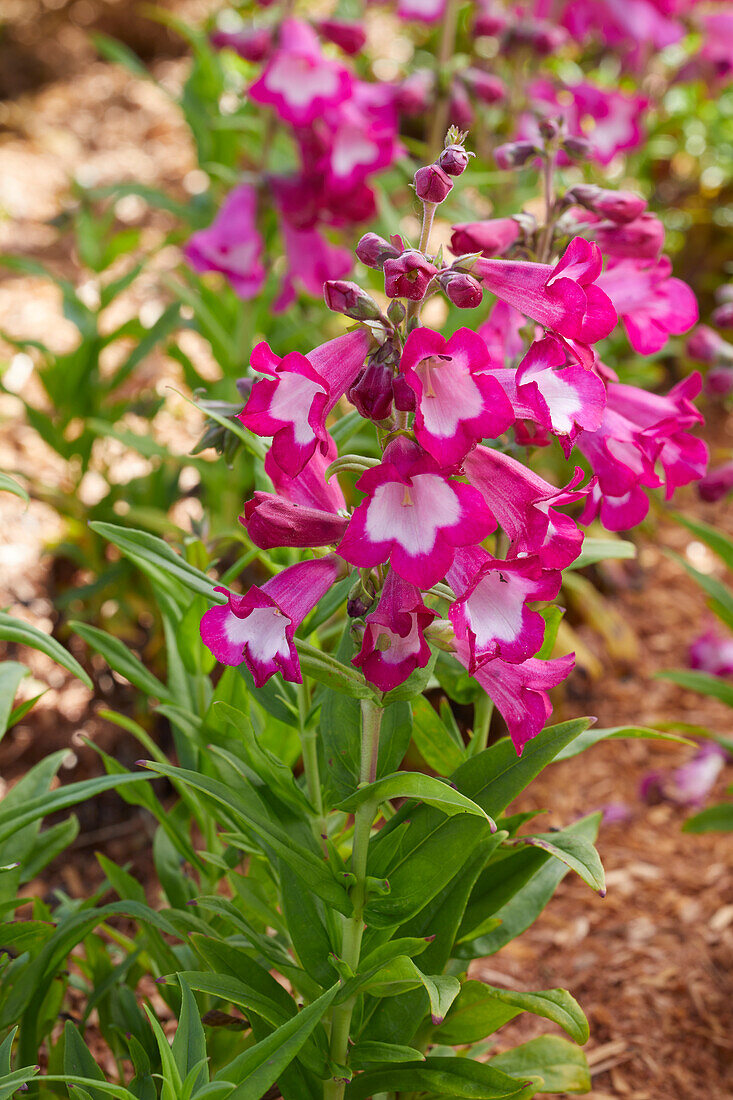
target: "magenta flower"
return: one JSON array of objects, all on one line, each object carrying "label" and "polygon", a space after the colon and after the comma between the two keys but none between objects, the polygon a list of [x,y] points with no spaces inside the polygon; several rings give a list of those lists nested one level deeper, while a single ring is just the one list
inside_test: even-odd
[{"label": "magenta flower", "polygon": [[330,243],[316,228],[298,229],[283,217],[281,228],[288,266],[280,294],[273,306],[274,312],[281,312],[292,302],[296,294],[296,283],[301,284],[305,291],[315,297],[322,296],[324,283],[330,280],[341,279],[351,271],[352,257],[348,250]]},{"label": "magenta flower", "polygon": [[249,185],[240,185],[229,193],[214,221],[208,228],[198,231],[190,237],[184,249],[184,254],[191,267],[199,273],[218,271],[224,275],[234,290],[242,299],[249,300],[258,294],[265,282],[265,270],[261,262],[263,239],[257,228],[257,193],[255,188]]},{"label": "magenta flower", "polygon": [[284,570],[260,587],[252,586],[244,596],[238,596],[222,588],[215,589],[228,595],[228,604],[212,607],[201,619],[201,638],[221,664],[236,666],[246,662],[257,687],[261,687],[275,672],[280,671],[286,680],[299,684],[302,680],[294,635],[301,622],[342,574],[342,564],[334,554],[321,558],[299,563]]},{"label": "magenta flower", "polygon": [[211,44],[215,49],[229,48],[244,60],[251,62],[260,62],[268,56],[273,44],[272,33],[269,28],[262,27],[230,32],[219,30],[213,32],[210,37]]},{"label": "magenta flower", "polygon": [[733,459],[712,469],[698,482],[697,489],[700,499],[708,503],[712,503],[724,498],[733,490]]},{"label": "magenta flower", "polygon": [[636,260],[656,260],[660,254],[664,245],[665,232],[664,227],[658,217],[650,212],[644,212],[632,221],[623,224],[609,220],[602,220],[583,227],[583,231],[595,240],[604,255],[613,259],[629,258]]},{"label": "magenta flower", "polygon": [[596,38],[624,54],[628,63],[636,67],[647,51],[658,51],[682,38],[684,31],[684,25],[671,17],[678,5],[650,0],[566,0],[561,10],[563,24],[578,42],[584,42],[589,38]]},{"label": "magenta flower", "polygon": [[635,192],[620,190],[612,190],[593,185],[582,184],[574,187],[566,194],[566,201],[570,199],[579,203],[598,216],[619,224],[625,224],[633,221],[642,215],[647,206],[646,200]]},{"label": "magenta flower", "polygon": [[647,802],[657,802],[663,799],[684,806],[701,807],[705,802],[725,764],[726,758],[725,750],[716,743],[706,742],[700,748],[692,760],[677,769],[652,771],[645,775],[640,785],[640,796]]},{"label": "magenta flower", "polygon": [[418,250],[405,250],[400,256],[394,258],[390,257],[384,261],[385,291],[389,298],[404,297],[410,300],[420,301],[425,295],[428,285],[437,272],[437,268],[424,257]]},{"label": "magenta flower", "polygon": [[328,452],[329,438],[325,428],[325,418],[360,371],[368,350],[370,337],[365,330],[360,329],[319,346],[306,356],[293,351],[281,359],[264,342],[256,346],[251,355],[251,367],[271,377],[256,382],[239,418],[243,425],[257,435],[273,437],[272,458],[283,471],[293,477],[300,473],[319,445],[323,454]]},{"label": "magenta flower", "polygon": [[395,572],[405,580],[427,590],[444,577],[453,560],[456,547],[478,543],[495,529],[495,521],[479,492],[467,485],[452,480],[442,472],[434,459],[415,443],[403,437],[397,437],[385,450],[382,462],[362,475],[356,485],[366,496],[353,513],[349,527],[338,551],[345,560],[358,567],[371,567],[389,560]]},{"label": "magenta flower", "polygon": [[423,632],[436,616],[436,612],[424,607],[419,589],[399,576],[394,570],[390,568],[376,609],[367,616],[361,651],[351,662],[361,668],[367,680],[380,691],[387,692],[403,683],[416,668],[424,668],[430,660],[431,651]]},{"label": "magenta flower", "polygon": [[349,100],[340,104],[339,109],[328,112],[324,119],[328,136],[327,147],[322,162],[314,163],[314,171],[326,176],[326,187],[333,193],[335,202],[347,192],[352,192],[365,182],[367,177],[389,166],[403,151],[398,139],[398,118],[392,89],[355,80]]},{"label": "magenta flower", "polygon": [[611,300],[625,327],[629,341],[634,350],[644,355],[653,354],[665,345],[670,334],[681,334],[689,330],[698,320],[698,307],[694,294],[687,284],[671,276],[672,265],[668,257],[663,256],[656,262],[628,259],[612,262],[598,280],[598,284]]},{"label": "magenta flower", "polygon": [[287,546],[294,547],[317,547],[338,544],[348,525],[348,518],[325,510],[304,506],[274,494],[256,491],[252,499],[246,502],[244,516],[240,518],[252,542],[257,546],[264,549]]},{"label": "magenta flower", "polygon": [[502,368],[506,365],[517,361],[525,346],[521,331],[527,323],[525,317],[517,310],[498,299],[492,308],[488,318],[477,330],[487,347],[492,367]]},{"label": "magenta flower", "polygon": [[361,23],[353,21],[347,21],[332,19],[319,19],[315,24],[319,32],[327,39],[335,44],[347,54],[352,55],[359,53],[366,41],[366,33]]},{"label": "magenta flower", "polygon": [[733,635],[720,633],[714,625],[694,640],[689,649],[689,664],[691,668],[719,677],[733,677]]},{"label": "magenta flower", "polygon": [[499,218],[479,222],[455,224],[452,228],[451,250],[456,256],[480,252],[487,256],[503,255],[519,238],[521,232],[519,224],[514,218]]},{"label": "magenta flower", "polygon": [[556,265],[508,260],[482,258],[476,261],[473,271],[496,296],[522,313],[562,336],[587,344],[592,344],[608,335],[616,324],[616,314],[610,299],[600,286],[602,258],[597,245],[576,236]]},{"label": "magenta flower", "polygon": [[[552,116],[562,115],[569,135],[585,138],[589,141],[594,159],[602,165],[607,165],[617,153],[637,147],[642,143],[643,137],[640,123],[649,102],[643,97],[597,86],[585,81],[559,89],[549,80],[542,78],[530,84],[529,97],[535,109]],[[519,137],[535,141],[540,134],[536,118],[528,114],[520,120]]]},{"label": "magenta flower", "polygon": [[[533,657],[521,663],[513,664],[499,658],[489,661],[477,668],[474,674],[476,679],[493,701],[506,722],[510,736],[518,755],[522,754],[523,746],[542,731],[552,714],[548,691],[565,680],[575,666],[573,654],[546,662]],[[458,642],[455,655],[468,670],[470,663],[470,656],[467,644]]]},{"label": "magenta flower", "polygon": [[447,580],[458,598],[450,607],[449,614],[457,639],[467,642],[470,656],[469,672],[473,675],[478,666],[497,657],[511,663],[520,663],[534,655],[542,646],[546,623],[539,613],[528,608],[528,603],[537,600],[552,600],[557,596],[561,581],[560,571],[543,571],[537,558],[517,558],[507,561],[496,559],[479,547],[467,547],[456,551],[453,563],[447,574]]},{"label": "magenta flower", "polygon": [[296,127],[308,127],[330,107],[335,106],[350,96],[353,80],[347,69],[323,56],[317,36],[308,24],[293,18],[282,21],[278,45],[257,81],[249,88],[250,97],[256,102],[272,106],[284,121]]},{"label": "magenta flower", "polygon": [[481,373],[490,365],[487,347],[479,336],[467,328],[460,329],[447,341],[438,333],[426,328],[414,329],[407,338],[401,360],[401,371],[417,398],[414,432],[420,445],[443,467],[458,464],[479,439],[496,437],[506,430],[514,420],[512,408],[501,386],[491,375]]},{"label": "magenta flower", "polygon": [[267,453],[264,463],[265,472],[270,479],[277,494],[284,499],[307,508],[313,508],[328,512],[335,513],[346,510],[346,504],[337,478],[333,477],[328,482],[325,477],[327,468],[338,456],[336,446],[332,438],[327,433],[326,450],[317,449],[301,471],[293,477],[283,471],[273,457],[272,449]]},{"label": "magenta flower", "polygon": [[402,19],[413,20],[430,23],[436,22],[441,19],[445,11],[447,0],[398,0],[397,13]]},{"label": "magenta flower", "polygon": [[571,481],[564,489],[557,489],[510,456],[479,445],[464,461],[464,470],[470,484],[478,490],[510,541],[510,558],[537,554],[543,569],[563,569],[579,555],[584,536],[571,517],[559,512],[558,508],[584,498],[590,488],[576,489],[584,474],[578,467]]}]

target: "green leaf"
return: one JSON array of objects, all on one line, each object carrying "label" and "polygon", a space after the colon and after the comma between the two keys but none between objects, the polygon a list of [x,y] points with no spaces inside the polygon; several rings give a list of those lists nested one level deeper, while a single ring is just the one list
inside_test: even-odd
[{"label": "green leaf", "polygon": [[246,1051],[219,1072],[216,1079],[231,1081],[238,1086],[231,1095],[231,1100],[261,1100],[262,1096],[279,1077],[282,1072],[297,1056],[305,1043],[327,1011],[339,988],[336,983],[313,1003],[302,1009],[297,1015]]},{"label": "green leaf", "polygon": [[683,831],[687,833],[704,833],[713,831],[728,832],[733,831],[733,803],[728,802],[710,806],[687,820],[683,826]]},{"label": "green leaf", "polygon": [[577,570],[602,561],[614,559],[628,560],[636,557],[636,547],[632,542],[618,538],[598,538],[586,536],[583,541],[581,552],[577,559],[566,567],[566,571]]},{"label": "green leaf", "polygon": [[204,596],[212,602],[225,603],[226,597],[214,591],[215,581],[188,563],[163,540],[142,530],[124,527],[104,522],[92,522],[88,525],[97,534],[114,544],[124,554],[143,567],[147,567],[146,572],[154,578],[159,574],[172,577],[191,591]]},{"label": "green leaf", "polygon": [[722,581],[715,577],[701,572],[693,567],[680,555],[671,550],[666,550],[665,553],[683,567],[690,576],[700,585],[710,598],[709,605],[715,614],[727,625],[729,629],[733,631],[733,594]]},{"label": "green leaf", "polygon": [[578,874],[584,881],[601,895],[605,897],[605,877],[599,855],[593,844],[581,836],[559,832],[540,834],[524,835],[508,840],[507,844],[520,846],[527,844],[539,848],[564,863]]},{"label": "green leaf", "polygon": [[93,687],[91,679],[81,666],[57,640],[31,625],[16,619],[4,612],[0,612],[0,640],[11,642],[28,646],[44,653],[78,678],[92,691]]},{"label": "green leaf", "polygon": [[719,700],[729,707],[733,707],[733,684],[719,677],[703,672],[691,670],[666,670],[657,673],[655,678],[669,681],[682,687]]},{"label": "green leaf", "polygon": [[434,1041],[451,1045],[469,1044],[482,1040],[511,1019],[525,1011],[556,1022],[576,1043],[583,1044],[589,1039],[589,1030],[586,1018],[576,1000],[565,990],[557,989],[535,992],[521,992],[493,987],[478,980],[465,982],[444,1023],[434,1035]]},{"label": "green leaf", "polygon": [[91,37],[96,48],[104,59],[120,65],[135,76],[152,81],[155,79],[134,52],[121,42],[111,37],[101,33],[94,33]]},{"label": "green leaf", "polygon": [[27,504],[30,500],[29,493],[16,481],[6,473],[0,472],[0,491],[9,492],[25,501]]},{"label": "green leaf", "polygon": [[421,695],[413,702],[413,742],[427,764],[440,775],[450,775],[462,763],[464,754],[449,730],[426,698]]},{"label": "green leaf", "polygon": [[[105,1076],[94,1059],[78,1030],[72,1022],[67,1020],[64,1029],[64,1070],[65,1074],[98,1082],[105,1082]],[[104,1093],[90,1086],[88,1092],[91,1100],[104,1100]]]},{"label": "green leaf", "polygon": [[583,732],[565,748],[560,751],[555,758],[555,762],[568,759],[577,755],[603,740],[620,739],[636,739],[659,740],[682,744],[694,744],[686,738],[646,727],[628,726],[622,726],[604,729],[591,728]]},{"label": "green leaf", "polygon": [[89,646],[103,657],[112,669],[127,680],[149,698],[172,701],[168,688],[150,672],[122,641],[101,629],[82,622],[72,620],[69,625]]},{"label": "green leaf", "polygon": [[369,698],[373,696],[373,691],[367,684],[364,678],[331,656],[300,640],[296,642],[301,668],[304,674],[321,683],[333,691],[341,693],[356,699]]},{"label": "green leaf", "polygon": [[400,772],[387,776],[360,788],[353,794],[336,805],[335,809],[352,814],[363,804],[372,803],[376,806],[383,802],[393,798],[411,798],[434,807],[449,816],[464,813],[472,814],[487,821],[495,832],[496,826],[492,820],[481,807],[444,781],[418,772]]},{"label": "green leaf", "polygon": [[720,530],[699,521],[694,520],[675,512],[675,519],[694,534],[717,554],[729,570],[733,571],[733,541]]},{"label": "green leaf", "polygon": [[36,1065],[26,1067],[4,1075],[0,1079],[0,1100],[8,1100],[16,1095],[19,1089],[34,1078],[39,1073],[40,1067]]},{"label": "green leaf", "polygon": [[23,665],[18,662],[8,660],[0,663],[0,739],[6,732],[13,709],[14,700],[19,686],[23,679],[29,674],[29,670]]},{"label": "green leaf", "polygon": [[582,1051],[566,1040],[556,1036],[541,1036],[491,1059],[488,1064],[518,1078],[525,1079],[532,1076],[540,1076],[544,1082],[538,1090],[543,1093],[582,1093],[590,1091],[591,1079],[586,1059]]},{"label": "green leaf", "polygon": [[362,1069],[374,1064],[387,1063],[398,1063],[408,1061],[425,1061],[425,1055],[420,1051],[411,1047],[388,1043],[365,1040],[358,1042],[351,1049],[349,1057],[349,1065],[354,1069]]},{"label": "green leaf", "polygon": [[171,1047],[172,1053],[180,1074],[184,1080],[196,1066],[203,1064],[196,1077],[196,1088],[203,1086],[208,1082],[206,1039],[196,1000],[184,977],[179,974],[178,978],[182,993],[181,1008],[178,1025]]},{"label": "green leaf", "polygon": [[535,1091],[533,1087],[524,1087],[513,1078],[496,1067],[467,1058],[451,1057],[427,1057],[424,1062],[404,1063],[363,1073],[346,1087],[346,1100],[368,1100],[377,1093],[388,1092],[396,1094],[416,1092],[450,1098],[450,1100],[530,1100]]}]

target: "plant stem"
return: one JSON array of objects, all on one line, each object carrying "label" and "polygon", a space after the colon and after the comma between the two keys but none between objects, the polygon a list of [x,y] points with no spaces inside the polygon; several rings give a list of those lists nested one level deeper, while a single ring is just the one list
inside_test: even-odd
[{"label": "plant stem", "polygon": [[[342,960],[354,973],[358,969],[364,928],[363,913],[366,902],[366,877],[368,850],[371,829],[377,810],[376,802],[364,802],[356,812],[350,868],[356,879],[351,895],[355,913],[345,922],[341,955]],[[361,701],[362,725],[360,784],[372,783],[376,779],[379,745],[379,735],[383,710],[369,699]],[[335,1065],[344,1066],[347,1061],[351,1021],[357,997],[352,997],[334,1009],[332,1014],[330,1056]],[[324,1085],[324,1100],[343,1100],[346,1081],[333,1079]]]},{"label": "plant stem", "polygon": [[[423,256],[427,256],[427,251],[429,246],[437,204],[423,201],[423,212],[420,237],[418,249]],[[414,322],[418,320],[424,299],[419,301],[412,300],[408,301],[406,309],[406,330],[409,334]],[[399,426],[407,428],[408,420],[398,421]]]},{"label": "plant stem", "polygon": [[437,158],[443,147],[445,135],[450,121],[449,115],[450,105],[449,89],[442,89],[441,84],[445,68],[454,53],[458,19],[458,0],[448,0],[443,17],[437,64],[438,96],[428,142],[428,153],[433,158]]},{"label": "plant stem", "polygon": [[320,778],[315,729],[307,729],[307,719],[310,702],[309,689],[305,676],[298,690],[299,720],[299,729],[302,751],[303,765],[309,799],[316,813],[315,828],[317,839],[323,852],[327,857],[327,830]]},{"label": "plant stem", "polygon": [[483,751],[487,746],[493,708],[493,704],[488,695],[484,694],[474,702],[474,726],[472,739],[469,748],[470,755],[474,756]]},{"label": "plant stem", "polygon": [[543,263],[549,262],[554,226],[554,210],[555,206],[554,177],[556,151],[553,144],[548,150],[543,162],[543,182],[544,188],[545,222],[539,246],[539,261]]}]

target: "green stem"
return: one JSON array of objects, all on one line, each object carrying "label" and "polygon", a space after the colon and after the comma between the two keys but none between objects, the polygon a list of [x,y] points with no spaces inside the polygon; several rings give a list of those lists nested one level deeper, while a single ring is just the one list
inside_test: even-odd
[{"label": "green stem", "polygon": [[445,68],[455,51],[459,4],[457,0],[448,0],[443,18],[437,62],[437,75],[439,92],[428,143],[428,152],[431,157],[437,158],[443,148],[445,135],[449,124],[450,97],[448,88],[442,88]]},{"label": "green stem", "polygon": [[325,856],[327,856],[327,829],[322,796],[315,729],[307,729],[307,720],[310,703],[310,695],[306,677],[298,688],[299,726],[304,771],[309,799],[316,813],[314,825],[318,841]]},{"label": "green stem", "polygon": [[539,246],[539,261],[543,263],[548,262],[550,257],[555,220],[555,205],[554,182],[556,148],[552,141],[545,157],[543,165],[543,174],[545,217],[545,222]]},{"label": "green stem", "polygon": [[[354,972],[358,970],[364,927],[363,913],[366,902],[366,878],[368,849],[371,830],[377,810],[377,803],[365,802],[356,810],[350,868],[356,880],[351,896],[354,908],[353,914],[344,925],[341,955],[342,960]],[[383,711],[370,698],[361,701],[362,727],[360,785],[375,782],[379,748],[379,735]],[[330,1056],[334,1065],[343,1066],[347,1064],[351,1022],[356,1000],[355,996],[335,1008],[332,1014]],[[343,1100],[346,1081],[333,1078],[324,1084],[324,1100]]]},{"label": "green stem", "polygon": [[469,747],[469,753],[472,757],[483,751],[487,746],[493,708],[493,704],[488,695],[482,694],[474,704],[474,724],[473,735]]}]

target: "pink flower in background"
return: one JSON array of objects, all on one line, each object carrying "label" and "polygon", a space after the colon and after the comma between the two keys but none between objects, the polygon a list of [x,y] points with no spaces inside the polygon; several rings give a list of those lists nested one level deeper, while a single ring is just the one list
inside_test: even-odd
[{"label": "pink flower in background", "polygon": [[602,258],[597,245],[578,237],[571,241],[561,259],[554,265],[509,260],[481,258],[474,263],[473,274],[482,280],[485,287],[506,303],[556,333],[589,345],[607,336],[616,324],[616,313],[610,299],[600,286]]},{"label": "pink flower in background", "polygon": [[726,759],[725,749],[713,742],[704,742],[692,760],[677,769],[652,771],[645,776],[640,787],[640,795],[645,801],[652,802],[664,800],[685,806],[700,807],[704,804],[724,766]]},{"label": "pink flower in background", "polygon": [[716,626],[712,626],[692,642],[689,652],[689,664],[691,668],[717,677],[733,677],[733,635],[720,633]]},{"label": "pink flower in background", "polygon": [[495,520],[479,492],[446,476],[431,456],[410,440],[399,436],[385,450],[382,462],[362,475],[356,486],[366,495],[354,512],[348,529],[338,550],[346,561],[361,568],[375,566],[389,560],[395,572],[407,581],[425,590],[442,580],[453,559],[456,547],[478,543],[496,528]]},{"label": "pink flower in background", "polygon": [[341,65],[324,57],[317,36],[306,22],[289,17],[281,23],[278,45],[257,81],[249,88],[250,97],[256,102],[271,106],[284,121],[296,127],[309,127],[328,107],[336,106],[349,96],[352,88],[352,77],[348,70]]},{"label": "pink flower in background", "polygon": [[446,578],[458,598],[450,607],[449,616],[457,638],[468,644],[470,659],[469,670],[473,675],[478,666],[497,657],[511,663],[523,662],[538,652],[544,642],[545,622],[541,615],[527,606],[530,601],[554,599],[560,590],[561,575],[559,571],[543,571],[537,558],[517,558],[506,561],[495,559],[480,547],[458,549]]},{"label": "pink flower in background", "polygon": [[584,475],[578,467],[571,481],[564,489],[557,489],[512,457],[483,446],[479,446],[465,458],[463,466],[468,482],[478,490],[510,541],[510,558],[536,554],[545,570],[563,569],[577,558],[581,550],[583,535],[572,518],[560,512],[558,508],[582,499],[590,488],[577,489]]},{"label": "pink flower in background", "polygon": [[327,188],[339,194],[353,190],[369,176],[389,166],[403,150],[398,140],[398,120],[392,90],[388,87],[357,81],[353,86],[351,97],[340,105],[338,110],[326,113],[323,121],[328,131],[327,151],[321,165],[314,165],[314,171],[325,170]]},{"label": "pink flower in background", "polygon": [[722,499],[733,490],[733,459],[712,469],[698,482],[697,489],[700,499],[708,503],[712,503]]},{"label": "pink flower in background", "polygon": [[472,253],[482,252],[486,256],[502,255],[519,239],[521,232],[519,223],[514,218],[499,218],[480,222],[457,224],[452,227],[451,251],[457,256]]},{"label": "pink flower in background", "polygon": [[528,322],[522,313],[498,299],[492,308],[488,319],[477,330],[487,347],[492,368],[496,367],[501,368],[517,360],[524,350],[525,344],[520,332]]},{"label": "pink flower in background", "polygon": [[265,270],[262,264],[263,239],[257,228],[257,193],[255,188],[249,185],[241,185],[230,192],[211,226],[193,234],[184,248],[184,254],[191,267],[199,273],[218,271],[224,275],[236,293],[245,300],[251,299],[259,293],[265,281]]},{"label": "pink flower in background", "polygon": [[441,19],[445,11],[447,0],[398,0],[397,13],[400,17],[406,20],[415,20],[425,22],[435,22]]},{"label": "pink flower in background", "polygon": [[380,691],[389,691],[403,683],[416,668],[424,668],[430,660],[431,651],[423,632],[436,616],[436,612],[425,607],[419,589],[399,576],[394,570],[389,569],[377,608],[366,617],[364,636],[360,652],[351,663],[361,668],[366,679]]},{"label": "pink flower in background", "polygon": [[[575,661],[574,654],[548,661],[531,658],[519,664],[512,664],[498,658],[481,665],[474,674],[476,679],[493,701],[505,720],[517,754],[521,755],[524,745],[544,728],[552,714],[552,708],[548,694],[549,690],[563,682],[573,669]],[[457,643],[456,656],[468,670],[470,664],[470,656],[467,643]]]},{"label": "pink flower in background", "polygon": [[[643,97],[597,86],[587,82],[582,82],[559,89],[549,80],[541,78],[531,84],[528,91],[529,98],[535,110],[554,116],[560,115],[564,118],[569,135],[586,138],[590,142],[594,159],[602,165],[607,165],[617,153],[638,147],[644,139],[640,123],[649,102]],[[536,140],[540,137],[537,119],[526,113],[521,119],[517,136],[523,139]]]},{"label": "pink flower in background", "polygon": [[201,621],[201,636],[205,644],[222,664],[233,666],[246,663],[258,688],[276,672],[281,671],[285,680],[299,684],[302,680],[294,638],[295,631],[306,616],[338,579],[343,570],[342,564],[333,554],[319,559],[299,563],[284,570],[260,587],[252,586],[244,596],[238,596],[222,588],[216,590],[227,594],[228,603],[214,607],[205,613]]},{"label": "pink flower in background", "polygon": [[251,62],[259,62],[265,59],[269,54],[273,44],[273,37],[270,28],[251,28],[234,32],[228,32],[221,30],[214,31],[209,38],[215,49],[230,48],[244,60]]},{"label": "pink flower in background", "polygon": [[627,259],[612,262],[598,280],[598,285],[609,297],[622,320],[632,347],[641,354],[650,355],[664,347],[670,334],[681,334],[689,330],[696,322],[699,316],[696,298],[688,285],[671,275],[672,267],[668,257],[663,256],[656,262]]},{"label": "pink flower in background", "polygon": [[265,471],[272,482],[276,493],[283,499],[307,508],[313,508],[332,513],[345,511],[346,505],[337,477],[326,481],[326,469],[338,456],[337,450],[332,438],[327,434],[325,453],[319,447],[302,469],[293,478],[283,471],[273,457],[272,448],[266,455],[264,465]]},{"label": "pink flower in background", "polygon": [[620,258],[628,258],[638,261],[657,259],[663,248],[665,235],[664,226],[656,215],[649,212],[644,212],[632,221],[622,224],[608,220],[601,220],[583,226],[583,232],[594,239],[604,255],[613,259]]},{"label": "pink flower in background", "polygon": [[414,429],[418,443],[442,466],[447,467],[460,462],[472,446],[481,439],[496,437],[508,428],[514,420],[511,406],[499,383],[491,375],[480,373],[489,366],[489,356],[485,344],[477,334],[466,328],[459,329],[448,341],[438,333],[426,328],[412,330],[406,341],[401,360],[401,370],[407,383],[416,394],[417,402]]},{"label": "pink flower in background", "polygon": [[352,259],[349,251],[328,241],[318,229],[297,229],[284,218],[280,223],[288,267],[279,297],[272,307],[278,313],[289,306],[295,297],[297,284],[314,297],[321,297],[324,285],[328,280],[344,278],[351,271]]},{"label": "pink flower in background", "polygon": [[321,35],[338,46],[348,55],[358,54],[366,42],[366,33],[362,24],[358,22],[333,19],[321,19],[316,21],[315,25]]},{"label": "pink flower in background", "polygon": [[275,355],[266,343],[259,344],[252,352],[251,365],[255,370],[271,376],[256,383],[239,418],[243,425],[257,435],[273,436],[272,458],[282,470],[292,478],[301,472],[319,446],[323,454],[328,452],[330,440],[325,428],[325,418],[362,368],[369,345],[369,334],[361,328],[319,346],[306,356],[294,351],[282,358]]},{"label": "pink flower in background", "polygon": [[[595,37],[610,47],[618,49],[631,67],[637,67],[648,51],[658,51],[680,40],[684,34],[684,24],[673,18],[675,5],[663,0],[564,0],[559,9],[559,16],[563,24],[577,41],[582,42]],[[549,0],[538,0],[543,13],[548,9]]]}]

